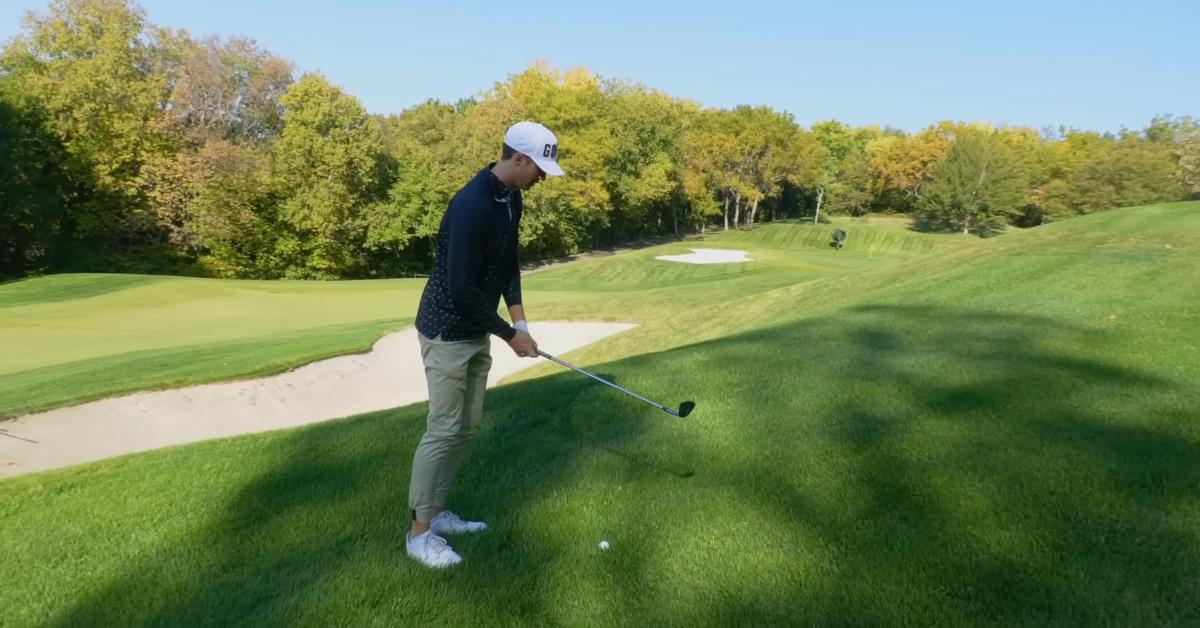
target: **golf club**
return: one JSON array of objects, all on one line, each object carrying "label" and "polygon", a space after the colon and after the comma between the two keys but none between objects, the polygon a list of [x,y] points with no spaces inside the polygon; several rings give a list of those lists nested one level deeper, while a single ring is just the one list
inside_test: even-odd
[{"label": "golf club", "polygon": [[691,401],[686,401],[682,402],[677,411],[626,389],[576,366],[566,362],[540,350],[537,350],[538,355],[551,360],[561,365],[583,374],[593,379],[659,408],[673,415],[681,418],[689,415],[695,407],[695,402]]}]

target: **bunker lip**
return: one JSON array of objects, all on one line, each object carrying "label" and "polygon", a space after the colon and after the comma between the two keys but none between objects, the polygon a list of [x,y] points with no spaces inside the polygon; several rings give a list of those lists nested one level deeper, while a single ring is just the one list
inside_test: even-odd
[{"label": "bunker lip", "polygon": [[[311,363],[275,376],[137,393],[33,414],[0,423],[0,478],[9,477],[181,444],[292,427],[404,406],[427,400],[428,394],[417,334],[412,328],[381,337],[368,353],[348,355]],[[573,322],[535,322],[529,327],[540,345],[564,353],[636,327],[626,323]],[[491,353],[493,360],[487,386],[495,386],[502,378],[538,364],[542,361],[516,357],[506,343],[493,336]]]}]

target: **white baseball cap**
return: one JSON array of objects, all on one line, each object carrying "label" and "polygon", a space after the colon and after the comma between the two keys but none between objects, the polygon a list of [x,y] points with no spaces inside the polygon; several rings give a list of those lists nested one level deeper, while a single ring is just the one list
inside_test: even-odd
[{"label": "white baseball cap", "polygon": [[543,172],[550,176],[560,176],[564,174],[563,169],[557,164],[558,142],[556,136],[543,125],[528,121],[522,121],[511,126],[506,133],[504,140],[504,144],[532,159]]}]

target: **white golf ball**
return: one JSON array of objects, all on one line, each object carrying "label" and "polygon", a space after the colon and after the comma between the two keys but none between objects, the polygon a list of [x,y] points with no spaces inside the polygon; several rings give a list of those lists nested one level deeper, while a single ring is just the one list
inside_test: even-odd
[{"label": "white golf ball", "polygon": [[601,550],[605,550],[609,549],[609,545],[608,541],[604,540],[603,540],[599,542],[599,547]]}]

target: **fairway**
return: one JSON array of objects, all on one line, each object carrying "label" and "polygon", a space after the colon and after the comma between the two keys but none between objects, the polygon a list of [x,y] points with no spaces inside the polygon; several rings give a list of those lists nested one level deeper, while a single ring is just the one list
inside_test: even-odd
[{"label": "fairway", "polygon": [[[634,321],[639,327],[565,356],[576,364],[666,404],[694,398],[696,412],[680,420],[552,364],[539,364],[489,393],[483,428],[451,498],[456,512],[489,521],[486,533],[451,539],[466,563],[444,572],[427,571],[405,556],[406,494],[412,452],[424,426],[424,404],[293,429],[199,443],[0,481],[1,563],[12,574],[0,592],[5,624],[642,625],[886,624],[891,625],[1190,625],[1200,622],[1200,298],[1200,202],[1112,210],[987,239],[918,233],[888,222],[780,223],[551,267],[523,280],[530,320]],[[14,349],[0,358],[0,415],[188,381],[218,381],[358,350],[412,320],[419,280],[312,283],[66,275],[0,285],[0,341]],[[693,266],[653,259],[691,248],[745,250],[754,262]],[[841,252],[827,246],[836,226],[851,234]]]}]

